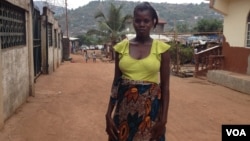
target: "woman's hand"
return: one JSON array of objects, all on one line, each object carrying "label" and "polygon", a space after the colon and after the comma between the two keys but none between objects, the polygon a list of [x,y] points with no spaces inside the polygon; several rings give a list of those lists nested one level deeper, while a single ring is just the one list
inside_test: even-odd
[{"label": "woman's hand", "polygon": [[151,137],[150,141],[158,141],[160,138],[161,137],[164,135],[165,135],[166,130],[165,123],[161,122],[158,122],[152,127],[151,132]]},{"label": "woman's hand", "polygon": [[119,131],[116,127],[113,120],[112,120],[111,116],[106,116],[106,131],[109,136],[110,139],[113,140],[117,140],[118,138]]}]

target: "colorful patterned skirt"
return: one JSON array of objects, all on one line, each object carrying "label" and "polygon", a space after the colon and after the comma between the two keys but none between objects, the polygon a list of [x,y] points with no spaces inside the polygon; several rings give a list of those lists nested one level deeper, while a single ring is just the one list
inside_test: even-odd
[{"label": "colorful patterned skirt", "polygon": [[[118,85],[117,84],[117,89],[112,92],[111,99],[114,104],[116,104],[114,116],[113,118],[116,125],[120,132],[118,141],[150,141],[151,137],[150,131],[159,118],[160,113],[162,108],[161,107],[161,93],[160,88],[158,84],[149,82],[141,81],[137,81],[122,79]],[[165,141],[165,136],[163,136],[157,141]]]}]

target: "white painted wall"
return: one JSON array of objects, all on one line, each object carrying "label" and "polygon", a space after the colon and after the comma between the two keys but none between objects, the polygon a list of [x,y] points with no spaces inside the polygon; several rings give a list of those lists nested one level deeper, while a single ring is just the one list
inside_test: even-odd
[{"label": "white painted wall", "polygon": [[246,41],[245,43],[246,38],[247,22],[247,18],[248,14],[250,11],[250,0],[215,0],[214,7],[217,11],[221,11],[222,14],[224,14],[224,24],[223,33],[225,36],[230,45],[231,46],[242,47],[246,46]]},{"label": "white painted wall", "polygon": [[231,46],[242,47],[246,46],[245,42],[246,38],[247,24],[247,18],[248,14],[250,11],[250,1],[248,0],[236,0],[238,1],[233,0],[232,2],[231,0],[228,10],[228,16],[225,16],[224,19],[224,35],[225,35],[227,40],[230,44]]}]

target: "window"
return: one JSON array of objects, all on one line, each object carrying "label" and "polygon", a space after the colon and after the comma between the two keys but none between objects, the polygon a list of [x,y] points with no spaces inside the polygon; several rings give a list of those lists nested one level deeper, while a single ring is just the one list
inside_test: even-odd
[{"label": "window", "polygon": [[248,15],[247,28],[247,33],[246,46],[249,47],[250,47],[250,12]]},{"label": "window", "polygon": [[55,28],[54,32],[54,36],[55,48],[57,48],[57,32]]},{"label": "window", "polygon": [[52,38],[53,40],[52,33],[52,24],[50,23],[48,23],[48,44],[49,46],[53,46],[53,41]]},{"label": "window", "polygon": [[24,10],[5,1],[0,0],[0,38],[1,48],[3,49],[17,46],[26,44],[26,30],[25,25],[26,27],[25,20],[25,12]]},{"label": "window", "polygon": [[61,48],[61,35],[62,34],[58,33],[58,48]]}]

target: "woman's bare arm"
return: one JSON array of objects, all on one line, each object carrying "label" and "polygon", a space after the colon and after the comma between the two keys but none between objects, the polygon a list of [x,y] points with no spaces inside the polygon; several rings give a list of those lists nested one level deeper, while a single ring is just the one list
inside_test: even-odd
[{"label": "woman's bare arm", "polygon": [[[114,76],[111,89],[111,93],[112,93],[112,89],[115,87],[115,83],[118,81],[122,74],[119,68],[119,55],[117,52],[115,55],[115,65]],[[106,115],[107,116],[111,116],[112,113],[114,108],[114,102],[113,104],[110,100],[109,103],[108,109]]]},{"label": "woman's bare arm", "polygon": [[170,70],[170,55],[168,51],[165,51],[161,56],[162,61],[161,59],[160,77],[160,84],[162,96],[162,109],[161,122],[166,124],[167,122],[168,111],[170,94],[169,89]]}]

